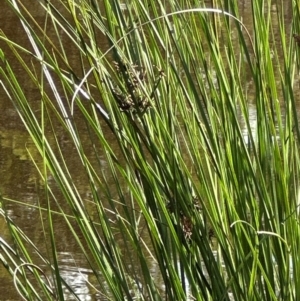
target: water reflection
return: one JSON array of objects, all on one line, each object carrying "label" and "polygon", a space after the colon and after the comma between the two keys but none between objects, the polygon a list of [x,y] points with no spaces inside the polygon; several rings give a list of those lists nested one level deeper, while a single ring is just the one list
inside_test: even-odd
[{"label": "water reflection", "polygon": [[[73,289],[74,293],[78,296],[80,300],[85,301],[93,300],[91,296],[94,294],[94,291],[91,279],[89,280],[90,275],[93,275],[93,271],[89,269],[82,268],[82,262],[86,262],[82,255],[72,251],[73,252],[61,252],[58,254],[59,264],[61,268],[61,273],[62,277],[69,286]],[[70,292],[67,288],[64,291],[66,300],[77,300]]]},{"label": "water reflection", "polygon": [[242,133],[244,140],[244,141],[248,146],[251,141],[250,137],[248,136],[251,135],[255,143],[257,140],[257,115],[256,108],[254,104],[249,103],[248,106],[248,110],[250,129],[250,134],[248,128],[243,119],[241,121],[241,125]]}]

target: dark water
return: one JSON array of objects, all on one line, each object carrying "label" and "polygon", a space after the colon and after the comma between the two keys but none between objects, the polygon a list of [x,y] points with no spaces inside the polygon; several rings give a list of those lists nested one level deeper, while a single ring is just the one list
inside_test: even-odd
[{"label": "dark water", "polygon": [[[0,193],[4,197],[16,200],[21,203],[27,203],[32,206],[25,207],[15,202],[7,202],[6,207],[10,216],[39,247],[44,245],[45,251],[50,241],[45,241],[41,227],[41,218],[38,211],[34,206],[45,206],[44,194],[39,175],[30,157],[38,161],[39,155],[17,113],[11,102],[0,87]],[[76,242],[72,240],[65,223],[61,218],[56,217],[54,223],[56,232],[59,236],[58,254],[61,266],[64,271],[63,275],[66,281],[72,286],[79,295],[81,300],[100,300],[100,296],[95,291],[86,281],[93,283],[92,273],[86,264],[86,260],[81,253],[76,251]],[[27,47],[28,43],[27,38],[17,18],[7,5],[1,4],[0,29],[10,38]],[[88,200],[90,196],[89,188],[85,180],[81,176],[82,166],[77,158],[74,147],[62,131],[60,145],[70,154],[69,159],[70,172],[74,175],[74,181],[81,194]],[[21,300],[15,291],[11,278],[4,268],[0,265],[0,300]],[[18,75],[19,80],[28,96],[33,100],[40,101],[35,87],[21,75],[25,73],[15,60],[10,60]],[[28,0],[23,2],[36,20],[42,24],[46,14],[37,1]],[[251,6],[250,1],[240,1],[240,15],[246,27],[252,28]],[[285,15],[287,30],[290,30],[292,14],[290,1],[286,1]],[[7,228],[3,219],[0,219],[0,237],[11,243]],[[256,112],[255,107],[251,105],[250,112],[251,127],[255,130],[256,124]],[[70,64],[76,69],[78,54],[70,49]],[[0,40],[0,46],[5,52],[9,60],[10,50]],[[101,172],[108,174],[108,168],[103,156],[102,168]],[[105,43],[99,46],[104,49],[108,47],[104,39],[100,39],[99,43]],[[274,3],[272,14],[276,21],[276,7]],[[71,296],[66,295],[66,300],[72,300]],[[279,37],[279,28],[274,37]],[[82,121],[82,132],[86,127]],[[155,265],[153,261],[153,269],[155,272]],[[49,177],[48,182],[54,181]],[[44,222],[46,217],[42,216]],[[30,56],[25,59],[30,60]]]}]

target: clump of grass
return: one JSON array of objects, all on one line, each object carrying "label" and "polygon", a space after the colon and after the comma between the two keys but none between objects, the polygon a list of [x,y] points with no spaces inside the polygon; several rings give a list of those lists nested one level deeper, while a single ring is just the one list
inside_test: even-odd
[{"label": "clump of grass", "polygon": [[[68,226],[69,234],[94,275],[93,283],[89,283],[102,298],[117,300],[297,300],[299,226],[298,221],[299,135],[294,86],[295,45],[286,40],[283,7],[277,6],[277,17],[271,15],[270,5],[259,1],[252,3],[253,27],[247,29],[240,20],[237,1],[230,1],[230,14],[223,10],[190,8],[188,4],[170,1],[167,8],[159,1],[151,1],[147,7],[142,1],[120,4],[116,1],[103,1],[101,9],[95,1],[44,3],[45,19],[39,26],[30,10],[13,1],[6,0],[18,16],[31,47],[26,48],[11,40],[2,31],[0,36],[24,70],[31,84],[39,91],[40,103],[36,104],[28,98],[6,52],[1,50],[1,84],[17,111],[40,154],[40,158],[32,157],[43,183],[45,203],[37,208],[41,218],[41,227],[47,243],[47,250],[33,243],[34,238],[27,234],[6,214],[5,205],[13,200],[2,196],[1,216],[6,220],[15,248],[2,239],[0,259],[14,279],[19,291],[26,300],[66,300],[71,295],[79,301],[79,295],[63,276],[58,254],[59,236],[54,221],[58,216]],[[63,133],[74,146],[73,156],[80,166],[80,181],[88,187],[89,200],[87,201],[70,163],[70,155],[59,141]],[[251,122],[250,107],[256,108],[255,126]],[[43,264],[48,273],[46,277],[35,267]],[[275,34],[279,34],[280,48],[273,47]],[[78,57],[75,64],[70,58],[70,47]],[[108,44],[99,45],[98,40],[107,39]],[[33,285],[29,270],[39,285]],[[33,62],[28,64],[27,54]]]}]

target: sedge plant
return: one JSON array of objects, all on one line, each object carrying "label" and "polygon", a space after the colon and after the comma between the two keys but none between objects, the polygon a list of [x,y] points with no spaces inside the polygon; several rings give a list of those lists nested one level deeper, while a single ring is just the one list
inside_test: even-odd
[{"label": "sedge plant", "polygon": [[[44,242],[38,242],[12,218],[6,209],[8,203],[18,203],[9,196],[1,196],[1,218],[5,220],[10,238],[0,237],[0,260],[14,281],[15,288],[25,300],[82,300],[74,287],[64,278],[59,258],[60,233],[54,221],[58,220],[66,226],[78,252],[82,255],[93,276],[87,283],[102,300],[297,300],[300,295],[298,284],[299,208],[299,136],[295,80],[299,52],[285,21],[283,4],[276,5],[276,15],[270,1],[252,1],[250,14],[253,18],[249,24],[243,24],[237,1],[213,1],[214,8],[190,1],[127,1],[123,3],[113,0],[47,1],[28,6],[16,0],[5,0],[17,17],[28,42],[26,47],[1,30],[0,37],[5,46],[0,52],[1,86],[6,97],[10,100],[29,134],[39,154],[28,152],[37,169],[43,189],[43,202],[37,207],[24,202],[21,206],[32,206],[39,216]],[[15,67],[16,61],[30,84],[38,93],[39,102],[30,100]],[[45,14],[42,21],[34,17],[34,5],[39,5]],[[61,136],[65,137],[72,146],[71,154],[64,146]],[[299,24],[292,24],[295,32]],[[75,160],[78,169],[72,169]]]}]

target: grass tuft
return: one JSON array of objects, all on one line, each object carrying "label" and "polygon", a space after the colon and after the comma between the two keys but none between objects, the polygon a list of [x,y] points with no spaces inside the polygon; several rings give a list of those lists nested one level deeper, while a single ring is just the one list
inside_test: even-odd
[{"label": "grass tuft", "polygon": [[[26,300],[81,300],[81,296],[65,278],[60,258],[60,235],[56,221],[64,225],[76,252],[82,257],[92,276],[86,282],[96,296],[109,300],[297,300],[300,295],[298,284],[299,224],[299,134],[295,81],[298,58],[297,23],[289,36],[284,14],[284,6],[266,1],[252,1],[251,8],[252,23],[246,25],[241,17],[238,1],[217,1],[220,8],[195,7],[182,1],[147,1],[136,0],[123,3],[116,1],[45,1],[39,4],[44,14],[43,20],[35,18],[33,5],[25,5],[13,0],[5,1],[16,15],[28,41],[27,47],[9,37],[5,31],[0,31],[0,40],[6,44],[0,53],[1,86],[29,133],[39,155],[30,151],[30,156],[39,173],[42,188],[40,205],[35,206],[2,195],[0,214],[5,221],[10,237],[0,239],[0,260],[12,277],[19,294]],[[24,233],[21,225],[9,217],[7,206],[10,202],[32,208],[40,217],[44,243],[36,244],[32,233]],[[39,101],[31,100],[24,87],[24,81],[37,92]],[[62,135],[73,149],[64,146]]]}]

